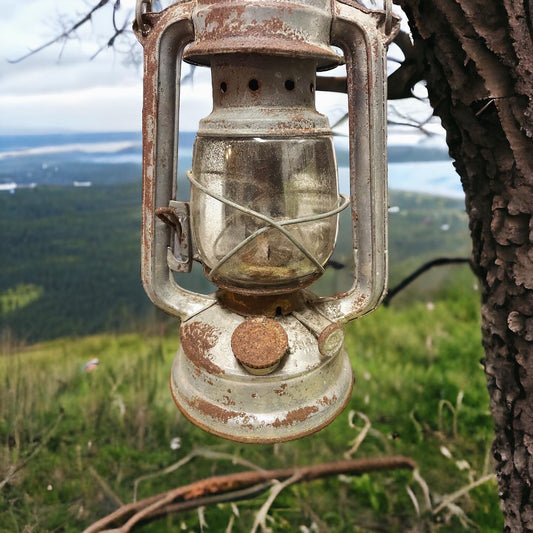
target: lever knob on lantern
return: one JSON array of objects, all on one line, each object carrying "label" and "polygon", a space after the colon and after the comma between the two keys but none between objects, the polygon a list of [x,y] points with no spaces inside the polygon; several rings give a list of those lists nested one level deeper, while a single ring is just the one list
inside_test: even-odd
[{"label": "lever knob on lantern", "polygon": [[232,351],[239,362],[246,370],[255,375],[265,375],[274,371],[288,351],[289,347],[287,334],[282,326],[277,322],[271,319],[263,317],[257,317],[245,321],[235,329],[231,339]]}]

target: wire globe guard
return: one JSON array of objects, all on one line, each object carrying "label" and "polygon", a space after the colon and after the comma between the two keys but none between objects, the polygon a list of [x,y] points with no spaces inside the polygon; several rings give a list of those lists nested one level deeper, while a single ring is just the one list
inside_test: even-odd
[{"label": "wire globe guard", "polygon": [[173,362],[170,382],[172,395],[177,406],[187,419],[210,433],[236,441],[250,443],[270,443],[296,439],[313,433],[325,427],[343,411],[350,398],[353,385],[353,372],[346,352],[343,347],[327,358],[319,352],[317,339],[301,322],[291,315],[275,318],[287,334],[289,349],[277,369],[267,375],[251,375],[232,355],[231,334],[247,319],[216,304],[183,323],[180,329],[181,344]]}]

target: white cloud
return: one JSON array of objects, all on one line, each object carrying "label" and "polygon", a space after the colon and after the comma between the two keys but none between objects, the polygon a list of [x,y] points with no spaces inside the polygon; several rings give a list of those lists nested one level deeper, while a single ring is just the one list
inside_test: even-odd
[{"label": "white cloud", "polygon": [[[61,27],[58,20],[67,15],[71,22],[87,11],[91,3],[84,0],[61,2],[57,0],[26,0],[12,3],[2,16],[2,46],[0,52],[0,130],[4,133],[26,130],[51,131],[57,130],[98,131],[141,130],[142,68],[124,65],[125,56],[115,49],[105,49],[91,62],[90,57],[105,43],[112,33],[111,22],[111,5],[95,15],[92,22],[79,32],[80,39],[69,40],[61,54],[61,45],[55,45],[17,64],[8,63],[7,59],[17,58],[57,35]],[[195,72],[193,83],[182,87],[180,122],[182,129],[195,130],[199,120],[209,114],[212,106],[209,69],[199,67]],[[346,113],[346,95],[331,93],[317,93],[317,108],[328,116],[332,125]],[[119,20],[129,20],[134,16],[135,0],[122,0]],[[130,34],[130,42],[141,55],[141,47]],[[342,75],[341,71],[332,71],[332,75]],[[341,131],[347,132],[347,124]]]},{"label": "white cloud", "polygon": [[11,126],[13,132],[24,130],[54,131],[59,130],[88,131],[123,131],[140,130],[141,116],[142,89],[140,83],[136,85],[108,87],[104,86],[68,91],[26,95],[11,95],[0,99],[0,114],[3,118],[3,130],[8,134]]}]

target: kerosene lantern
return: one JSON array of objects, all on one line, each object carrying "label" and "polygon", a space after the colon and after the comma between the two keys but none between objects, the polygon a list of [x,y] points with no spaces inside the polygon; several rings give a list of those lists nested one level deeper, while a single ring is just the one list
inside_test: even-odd
[{"label": "kerosene lantern", "polygon": [[[144,48],[142,276],[145,289],[155,305],[181,319],[180,344],[171,372],[171,392],[178,407],[189,420],[211,433],[240,442],[274,442],[298,438],[325,427],[344,409],[352,393],[353,373],[344,345],[343,324],[375,309],[384,294],[387,274],[386,219],[387,215],[385,49],[396,29],[384,12],[368,10],[348,0],[201,0],[178,2],[158,14],[150,12],[150,2],[139,0],[136,33]],[[177,137],[180,67],[182,57],[189,63],[211,67],[213,112],[200,122],[194,147],[192,169],[187,174],[191,187],[190,202],[177,201]],[[316,72],[332,68],[346,61],[350,125],[350,199],[339,195],[332,134],[327,118],[315,110]],[[308,288],[322,274],[335,246],[339,211],[351,209],[354,265],[353,287],[346,293],[320,298]],[[173,273],[190,271],[193,260],[201,261],[207,278],[219,288],[213,295],[195,294],[178,286]],[[342,49],[343,58],[332,46]]]}]

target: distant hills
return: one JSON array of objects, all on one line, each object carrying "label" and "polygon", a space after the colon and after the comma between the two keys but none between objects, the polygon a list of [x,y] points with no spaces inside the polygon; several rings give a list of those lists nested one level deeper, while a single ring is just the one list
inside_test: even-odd
[{"label": "distant hills", "polygon": [[[14,182],[17,186],[32,185],[70,186],[75,182],[90,182],[96,185],[113,185],[141,180],[142,138],[140,132],[105,132],[101,133],[70,133],[7,135],[0,135],[0,187],[10,191]],[[460,196],[461,192],[445,146],[419,143],[415,144],[393,144],[388,147],[389,183],[392,188],[414,190],[454,196]],[[179,149],[179,177],[184,180],[184,170],[190,169],[195,132],[180,132]],[[335,140],[341,187],[349,164],[348,139],[336,137]],[[426,172],[423,168],[399,167],[395,170],[394,165],[412,164],[429,163],[438,164]],[[436,179],[440,180],[438,184],[425,182]]]}]

